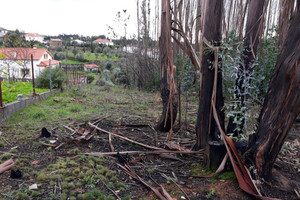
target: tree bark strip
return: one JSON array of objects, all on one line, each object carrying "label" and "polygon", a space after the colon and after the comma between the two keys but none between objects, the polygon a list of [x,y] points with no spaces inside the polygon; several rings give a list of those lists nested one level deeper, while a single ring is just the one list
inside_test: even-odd
[{"label": "tree bark strip", "polygon": [[257,132],[253,137],[250,143],[254,144],[247,152],[255,161],[258,173],[262,177],[266,179],[271,178],[271,171],[274,163],[292,125],[300,112],[300,22],[300,10],[293,19],[289,29],[285,44],[278,58],[273,76],[271,80],[267,95],[264,101],[264,104],[259,117],[259,124]]}]

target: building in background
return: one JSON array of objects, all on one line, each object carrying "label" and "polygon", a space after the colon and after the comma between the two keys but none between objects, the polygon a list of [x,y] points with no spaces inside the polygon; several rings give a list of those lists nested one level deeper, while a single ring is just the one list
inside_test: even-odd
[{"label": "building in background", "polygon": [[43,43],[44,37],[36,33],[28,33],[24,35],[26,41],[37,41],[41,43]]},{"label": "building in background", "polygon": [[93,43],[96,44],[100,44],[108,46],[112,46],[115,44],[109,40],[105,39],[96,39],[98,40],[94,40]]},{"label": "building in background", "polygon": [[32,71],[31,60],[31,55],[33,55],[33,66],[35,77],[38,77],[43,70],[47,67],[51,66],[56,67],[62,62],[53,59],[52,54],[46,49],[38,49],[36,47],[32,48],[0,48],[0,73],[1,77],[22,78],[32,79],[32,74],[31,69]]},{"label": "building in background", "polygon": [[60,39],[50,39],[49,43],[49,47],[52,51],[53,50],[57,49],[57,47],[62,46],[62,40]]}]

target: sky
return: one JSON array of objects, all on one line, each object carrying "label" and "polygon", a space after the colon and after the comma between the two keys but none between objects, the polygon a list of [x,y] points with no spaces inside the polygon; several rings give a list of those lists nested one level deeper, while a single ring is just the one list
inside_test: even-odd
[{"label": "sky", "polygon": [[114,22],[117,12],[126,9],[128,15],[130,15],[127,32],[129,37],[136,33],[137,29],[136,6],[136,0],[1,0],[0,23],[0,27],[10,30],[15,30],[17,29],[26,33],[36,33],[44,35],[72,34],[77,34],[86,36],[99,35],[108,35],[107,24],[113,27],[119,35],[124,35],[124,29],[119,25]]}]

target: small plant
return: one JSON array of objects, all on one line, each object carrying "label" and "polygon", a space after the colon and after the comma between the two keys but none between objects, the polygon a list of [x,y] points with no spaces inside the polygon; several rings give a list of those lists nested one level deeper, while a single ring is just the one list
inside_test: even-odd
[{"label": "small plant", "polygon": [[92,189],[95,188],[95,180],[93,176],[87,176],[83,178],[83,182],[85,183],[85,187],[88,188]]},{"label": "small plant", "polygon": [[212,189],[207,193],[205,197],[208,198],[210,198],[214,196],[215,194],[215,189],[214,188]]}]

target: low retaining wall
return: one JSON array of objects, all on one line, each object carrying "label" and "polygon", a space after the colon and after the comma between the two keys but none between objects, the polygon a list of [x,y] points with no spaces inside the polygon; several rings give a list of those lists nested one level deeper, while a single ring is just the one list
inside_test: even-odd
[{"label": "low retaining wall", "polygon": [[58,89],[54,89],[51,91],[45,92],[33,97],[25,98],[23,100],[19,101],[15,101],[7,104],[2,108],[0,108],[0,122],[3,122],[16,112],[26,107],[39,100],[42,100],[47,98],[57,92],[61,90]]}]

